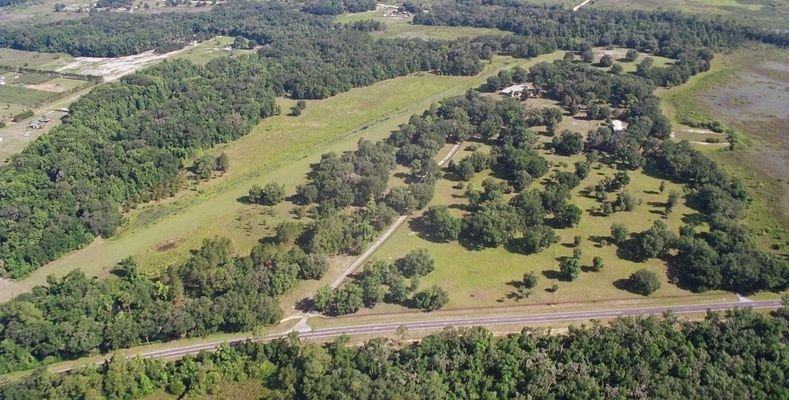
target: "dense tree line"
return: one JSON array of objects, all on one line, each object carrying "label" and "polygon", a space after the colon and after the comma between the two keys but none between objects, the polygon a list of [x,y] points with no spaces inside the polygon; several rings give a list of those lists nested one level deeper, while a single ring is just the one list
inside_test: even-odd
[{"label": "dense tree line", "polygon": [[195,396],[214,392],[220,383],[253,381],[262,384],[261,399],[324,399],[349,397],[349,387],[357,399],[401,398],[405,399],[498,398],[574,399],[579,398],[736,398],[776,399],[785,397],[787,309],[783,308],[771,316],[745,310],[709,314],[702,321],[682,321],[673,316],[619,319],[610,325],[594,324],[584,327],[573,327],[566,334],[552,335],[540,330],[524,329],[521,333],[498,337],[483,328],[450,329],[429,336],[414,344],[400,345],[381,338],[372,339],[360,346],[350,346],[342,339],[326,345],[301,342],[293,336],[268,343],[245,343],[234,347],[224,346],[214,353],[205,353],[170,362],[140,358],[127,360],[119,356],[102,365],[62,374],[39,371],[20,381],[0,386],[0,396],[10,400],[36,398],[60,399],[83,398],[142,398],[156,390],[163,390],[175,396]]},{"label": "dense tree line", "polygon": [[590,43],[597,46],[617,45],[675,58],[685,50],[704,47],[717,48],[734,46],[746,40],[756,40],[783,46],[789,45],[789,35],[785,32],[776,32],[743,26],[726,19],[710,19],[669,11],[611,10],[584,8],[577,12],[558,6],[552,6],[509,0],[463,0],[438,3],[425,12],[418,12],[414,18],[414,24],[433,25],[468,26],[495,28],[516,33],[523,41],[520,47],[556,47],[568,50],[582,51],[584,44]]},{"label": "dense tree line", "polygon": [[143,343],[206,335],[211,333],[247,331],[261,325],[277,323],[282,313],[277,302],[277,296],[287,291],[300,279],[318,279],[326,269],[325,255],[318,253],[307,254],[287,239],[286,227],[279,227],[275,240],[257,245],[248,256],[235,258],[230,240],[222,238],[208,239],[182,264],[171,267],[158,279],[149,279],[141,273],[133,261],[126,259],[115,268],[115,276],[102,281],[90,278],[79,271],[73,271],[61,279],[50,278],[46,286],[35,287],[32,291],[0,306],[0,372],[31,368],[44,363],[123,348]]},{"label": "dense tree line", "polygon": [[320,15],[338,15],[347,12],[353,13],[362,12],[376,9],[376,4],[375,0],[321,0],[319,1],[312,1],[305,4],[303,10],[309,13]]},{"label": "dense tree line", "polygon": [[0,249],[5,273],[19,277],[68,251],[84,246],[96,235],[110,236],[121,221],[120,205],[128,206],[169,195],[178,190],[178,176],[183,161],[192,151],[235,139],[247,133],[258,120],[278,113],[266,68],[249,58],[224,58],[202,67],[183,61],[166,62],[145,71],[124,78],[119,82],[99,87],[70,106],[70,113],[62,125],[36,140],[0,170]]}]

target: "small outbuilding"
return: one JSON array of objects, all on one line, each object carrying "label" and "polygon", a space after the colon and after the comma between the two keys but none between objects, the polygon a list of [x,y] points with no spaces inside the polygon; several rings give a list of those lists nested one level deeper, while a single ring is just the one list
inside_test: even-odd
[{"label": "small outbuilding", "polygon": [[625,129],[623,121],[615,119],[611,121],[611,126],[614,133],[616,133],[624,131]]}]

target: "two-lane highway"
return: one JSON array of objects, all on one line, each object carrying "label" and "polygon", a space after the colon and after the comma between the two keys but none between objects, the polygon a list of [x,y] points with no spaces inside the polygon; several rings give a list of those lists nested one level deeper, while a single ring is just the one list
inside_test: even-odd
[{"label": "two-lane highway", "polygon": [[[410,331],[438,331],[448,327],[463,327],[480,326],[489,327],[507,325],[521,325],[526,326],[536,324],[565,323],[576,321],[585,321],[637,316],[659,315],[669,312],[676,314],[694,314],[709,311],[722,311],[736,308],[775,309],[782,305],[781,300],[769,300],[765,301],[735,302],[725,302],[698,304],[611,309],[591,311],[573,311],[549,313],[464,318],[426,319],[422,321],[415,321],[360,325],[351,325],[342,327],[318,329],[300,334],[299,337],[306,340],[329,339],[344,335],[366,336],[392,334],[402,327]],[[213,351],[223,343],[234,344],[248,340],[261,341],[269,341],[287,335],[283,333],[258,337],[249,337],[226,341],[220,341],[202,344],[178,347],[130,355],[130,357],[141,356],[145,358],[177,358],[202,351]]]}]

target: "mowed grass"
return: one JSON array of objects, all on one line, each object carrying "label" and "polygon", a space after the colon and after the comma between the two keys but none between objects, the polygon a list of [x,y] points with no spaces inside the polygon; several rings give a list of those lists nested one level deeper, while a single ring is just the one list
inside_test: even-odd
[{"label": "mowed grass", "polygon": [[40,104],[55,97],[54,93],[45,91],[30,89],[25,87],[10,85],[0,86],[0,98],[2,102],[0,105],[4,103],[17,104],[30,107],[39,105]]},{"label": "mowed grass", "polygon": [[180,52],[172,57],[174,59],[186,59],[196,64],[203,65],[216,58],[227,56],[235,56],[243,54],[250,54],[255,50],[233,49],[229,51],[224,49],[233,44],[234,38],[225,36],[220,36],[215,38],[204,41],[190,48]]},{"label": "mowed grass", "polygon": [[[437,284],[449,292],[450,300],[447,310],[527,304],[614,302],[644,298],[617,287],[637,269],[644,268],[656,272],[662,281],[662,287],[650,297],[656,300],[694,295],[668,282],[665,263],[657,258],[640,263],[619,259],[616,245],[602,243],[610,240],[610,226],[614,223],[624,223],[631,232],[639,232],[648,228],[657,220],[665,221],[675,233],[683,223],[682,219],[697,213],[681,204],[667,218],[663,214],[663,205],[670,190],[682,191],[682,186],[667,182],[665,193],[659,193],[660,180],[646,175],[641,171],[630,172],[631,181],[626,190],[642,201],[633,212],[621,212],[606,216],[592,215],[590,211],[599,205],[598,201],[580,194],[582,190],[617,172],[608,166],[596,163],[597,168],[572,192],[571,202],[582,208],[583,214],[580,224],[573,228],[555,230],[561,241],[538,254],[528,255],[511,252],[503,247],[479,250],[466,248],[457,242],[435,243],[423,237],[419,223],[413,219],[396,233],[372,258],[377,259],[393,260],[416,248],[426,248],[436,261],[436,269],[420,281],[420,289]],[[462,206],[466,204],[465,189],[455,189],[456,182],[441,179],[437,184],[436,195],[431,204],[449,205],[457,216],[463,215]],[[559,279],[558,266],[560,257],[571,256],[573,238],[577,235],[581,236],[582,264],[584,270],[576,281],[570,282]],[[516,287],[512,284],[528,272],[535,272],[541,280],[528,299],[515,300]],[[541,150],[545,158],[555,163],[553,170],[574,170],[573,163],[583,156],[563,157]],[[600,256],[606,265],[601,272],[588,272],[594,256]],[[490,171],[483,171],[475,176],[469,184],[480,190],[482,180],[492,175]],[[372,312],[391,312],[402,308],[384,304]],[[465,149],[456,156],[456,161],[471,153]],[[547,290],[558,283],[559,289],[555,294]],[[542,182],[535,182],[531,188],[543,188]],[[481,146],[480,151],[488,152],[488,146]],[[566,168],[559,164],[563,162],[567,164]]]},{"label": "mowed grass", "polygon": [[[364,88],[358,88],[328,99],[310,102],[300,117],[278,116],[264,120],[248,135],[232,143],[212,149],[212,155],[224,152],[230,156],[231,166],[225,176],[200,184],[193,190],[184,191],[174,198],[142,207],[129,215],[128,222],[116,236],[107,240],[98,239],[84,249],[73,252],[39,269],[26,279],[7,283],[0,295],[0,302],[45,282],[48,274],[62,275],[78,267],[92,276],[105,275],[112,266],[125,257],[135,256],[145,270],[155,273],[185,258],[191,249],[198,247],[203,239],[218,235],[230,237],[240,254],[245,253],[279,221],[290,217],[287,204],[275,209],[270,217],[266,208],[240,203],[252,184],[285,183],[288,194],[292,194],[296,184],[303,181],[311,163],[319,161],[321,154],[330,151],[340,152],[354,149],[360,138],[375,140],[384,138],[414,113],[420,113],[443,98],[460,94],[483,83],[487,77],[501,69],[522,65],[526,67],[540,61],[551,61],[563,55],[557,52],[530,60],[516,60],[504,57],[496,58],[480,75],[473,77],[438,76],[426,73],[393,79]],[[293,101],[282,100],[283,110],[288,110]]]}]

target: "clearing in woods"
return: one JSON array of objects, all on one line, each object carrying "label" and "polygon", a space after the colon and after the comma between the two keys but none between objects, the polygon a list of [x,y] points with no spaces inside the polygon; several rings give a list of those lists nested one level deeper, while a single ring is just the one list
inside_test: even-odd
[{"label": "clearing in woods", "polygon": [[[302,182],[311,164],[318,161],[321,154],[330,151],[339,152],[354,149],[359,138],[375,140],[385,137],[413,114],[420,113],[443,98],[460,94],[483,83],[487,77],[501,69],[521,65],[525,67],[541,61],[550,61],[560,58],[563,53],[557,52],[529,60],[517,60],[506,57],[496,57],[480,75],[472,77],[439,76],[422,73],[381,82],[369,87],[358,88],[325,100],[310,101],[300,117],[281,115],[264,120],[248,135],[234,142],[211,150],[212,154],[227,153],[231,160],[230,170],[222,177],[197,185],[190,191],[183,191],[174,198],[140,207],[128,216],[128,222],[116,236],[107,240],[98,239],[84,249],[73,252],[35,271],[26,279],[6,283],[7,289],[0,292],[0,302],[45,282],[48,274],[62,275],[78,267],[89,275],[104,275],[116,263],[127,256],[137,256],[143,269],[153,272],[183,259],[191,249],[198,247],[204,238],[220,235],[230,238],[239,253],[247,252],[281,220],[290,218],[290,205],[284,203],[271,209],[239,202],[251,185],[278,182],[286,185],[287,192],[292,193],[296,184]],[[282,109],[287,110],[294,101],[282,100]]]}]

